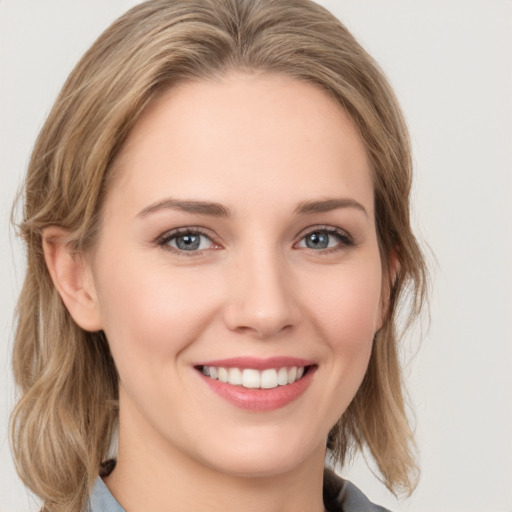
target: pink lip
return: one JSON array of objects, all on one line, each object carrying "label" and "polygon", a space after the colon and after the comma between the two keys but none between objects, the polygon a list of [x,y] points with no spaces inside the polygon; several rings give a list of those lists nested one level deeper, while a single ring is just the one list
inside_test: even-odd
[{"label": "pink lip", "polygon": [[259,412],[275,410],[287,405],[300,397],[307,389],[317,368],[317,365],[310,366],[307,361],[293,358],[273,358],[269,360],[259,360],[251,358],[236,359],[237,364],[234,363],[235,359],[208,362],[208,366],[216,366],[261,369],[300,366],[309,366],[305,375],[294,383],[269,389],[251,389],[241,386],[224,383],[206,376],[198,372],[198,374],[205,384],[215,393],[236,407],[244,410]]},{"label": "pink lip", "polygon": [[302,367],[314,365],[314,361],[292,357],[282,356],[275,357],[267,358],[245,357],[240,357],[209,361],[201,362],[194,365],[195,366],[208,366],[230,368],[250,369],[263,370],[273,368],[279,369],[285,367]]}]

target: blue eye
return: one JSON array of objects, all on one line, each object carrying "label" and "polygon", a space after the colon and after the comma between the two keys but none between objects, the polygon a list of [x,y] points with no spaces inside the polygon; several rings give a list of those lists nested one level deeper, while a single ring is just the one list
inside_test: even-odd
[{"label": "blue eye", "polygon": [[159,245],[168,247],[180,251],[192,252],[210,249],[214,247],[214,242],[206,235],[196,231],[184,230],[168,234],[161,241],[160,239]]},{"label": "blue eye", "polygon": [[353,243],[351,238],[347,234],[340,230],[332,228],[330,229],[317,229],[306,234],[300,241],[297,246],[302,248],[306,248],[316,250],[320,250],[331,249],[343,246],[352,245]]}]

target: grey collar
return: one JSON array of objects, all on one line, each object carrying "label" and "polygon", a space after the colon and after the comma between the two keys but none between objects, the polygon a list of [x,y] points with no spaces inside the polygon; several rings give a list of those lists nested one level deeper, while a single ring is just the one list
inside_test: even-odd
[{"label": "grey collar", "polygon": [[[328,512],[390,512],[386,509],[374,504],[354,485],[350,482],[341,478],[329,469],[325,469],[324,474],[324,481],[323,496],[324,504]],[[126,512],[112,495],[102,479],[98,477],[94,485],[89,498],[87,512]]]}]

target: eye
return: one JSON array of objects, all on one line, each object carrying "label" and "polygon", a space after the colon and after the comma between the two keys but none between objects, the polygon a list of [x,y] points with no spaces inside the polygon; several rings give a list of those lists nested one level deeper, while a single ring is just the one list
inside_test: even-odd
[{"label": "eye", "polygon": [[182,228],[166,234],[158,241],[158,245],[173,250],[181,252],[199,252],[203,250],[213,249],[218,247],[209,236],[195,229]]},{"label": "eye", "polygon": [[353,240],[347,233],[342,230],[335,228],[320,228],[309,232],[303,236],[296,247],[317,250],[335,249],[350,245],[353,245]]}]

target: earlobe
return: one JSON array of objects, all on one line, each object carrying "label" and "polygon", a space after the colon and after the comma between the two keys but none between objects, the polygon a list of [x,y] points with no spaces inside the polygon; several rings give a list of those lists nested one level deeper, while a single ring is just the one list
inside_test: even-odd
[{"label": "earlobe", "polygon": [[97,331],[102,329],[101,318],[93,277],[90,267],[81,255],[74,250],[69,243],[69,232],[57,226],[51,226],[43,229],[43,248],[46,264],[54,285],[71,316],[80,327],[88,331]]},{"label": "earlobe", "polygon": [[392,289],[396,281],[398,273],[400,268],[400,264],[396,250],[392,249],[390,252],[388,262],[388,279],[390,290]]},{"label": "earlobe", "polygon": [[380,330],[384,324],[389,313],[390,302],[393,289],[400,267],[400,263],[396,252],[393,248],[389,253],[387,260],[387,266],[383,272],[383,276],[381,298],[381,304],[380,321],[378,325],[378,330]]}]

